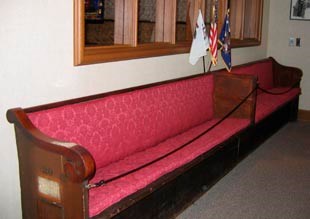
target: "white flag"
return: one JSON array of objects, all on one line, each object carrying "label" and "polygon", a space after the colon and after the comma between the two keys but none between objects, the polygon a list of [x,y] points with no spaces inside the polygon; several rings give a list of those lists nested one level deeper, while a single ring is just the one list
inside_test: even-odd
[{"label": "white flag", "polygon": [[201,57],[207,55],[207,50],[209,47],[209,40],[206,32],[206,28],[204,23],[201,11],[200,9],[199,12],[197,20],[195,32],[194,34],[190,52],[189,61],[192,65],[195,65],[199,59]]}]

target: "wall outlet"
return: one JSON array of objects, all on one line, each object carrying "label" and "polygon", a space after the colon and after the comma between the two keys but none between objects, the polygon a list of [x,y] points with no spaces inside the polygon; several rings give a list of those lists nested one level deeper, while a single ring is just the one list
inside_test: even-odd
[{"label": "wall outlet", "polygon": [[301,38],[296,38],[296,47],[301,47]]},{"label": "wall outlet", "polygon": [[289,46],[293,47],[294,45],[295,47],[295,38],[291,37],[289,39]]}]

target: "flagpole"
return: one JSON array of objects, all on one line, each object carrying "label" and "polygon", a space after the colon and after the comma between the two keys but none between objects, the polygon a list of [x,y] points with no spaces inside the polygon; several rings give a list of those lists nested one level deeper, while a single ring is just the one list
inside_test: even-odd
[{"label": "flagpole", "polygon": [[204,73],[206,73],[205,60],[205,56],[203,56],[203,67]]},{"label": "flagpole", "polygon": [[210,61],[209,67],[207,72],[210,72],[212,65],[212,61]]}]

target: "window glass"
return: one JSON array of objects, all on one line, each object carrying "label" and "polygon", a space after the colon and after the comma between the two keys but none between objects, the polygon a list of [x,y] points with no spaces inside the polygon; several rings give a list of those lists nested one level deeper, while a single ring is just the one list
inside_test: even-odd
[{"label": "window glass", "polygon": [[114,45],[114,38],[115,4],[115,0],[85,0],[85,46],[99,46]]},{"label": "window glass", "polygon": [[205,5],[205,22],[207,33],[209,33],[212,19],[212,7],[213,3],[212,5],[213,0],[206,0]]},{"label": "window glass", "polygon": [[190,27],[189,29],[190,24],[189,19],[189,15],[188,0],[177,0],[176,15],[176,42],[183,42],[188,40],[189,35],[188,31],[190,31]]},{"label": "window glass", "polygon": [[256,18],[260,16],[260,1],[258,0],[247,0],[245,3],[245,19],[246,17],[244,24],[244,38],[247,39],[252,39],[260,37],[258,35],[258,33],[260,24],[260,20]]},{"label": "window glass", "polygon": [[138,3],[138,42],[139,44],[144,43],[151,43],[155,41],[155,34],[156,14],[156,0],[139,0]]}]

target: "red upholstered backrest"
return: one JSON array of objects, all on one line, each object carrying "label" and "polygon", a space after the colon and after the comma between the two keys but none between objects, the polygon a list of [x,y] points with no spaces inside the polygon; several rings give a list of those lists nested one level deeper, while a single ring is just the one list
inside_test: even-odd
[{"label": "red upholstered backrest", "polygon": [[201,123],[209,119],[213,116],[212,96],[213,94],[213,75],[208,75],[165,84],[114,95],[85,102],[78,103],[36,112],[30,113],[28,115],[33,124],[44,133],[52,137],[60,140],[74,142],[87,148],[93,156],[98,168],[102,167],[112,162],[123,158],[128,155],[154,145],[189,128]]},{"label": "red upholstered backrest", "polygon": [[261,87],[265,89],[269,89],[274,87],[273,77],[273,73],[272,60],[270,59],[266,60],[266,61],[254,63],[252,64],[240,66],[238,66],[232,69],[232,73],[241,74],[247,74],[256,75],[258,79],[258,81]]}]

